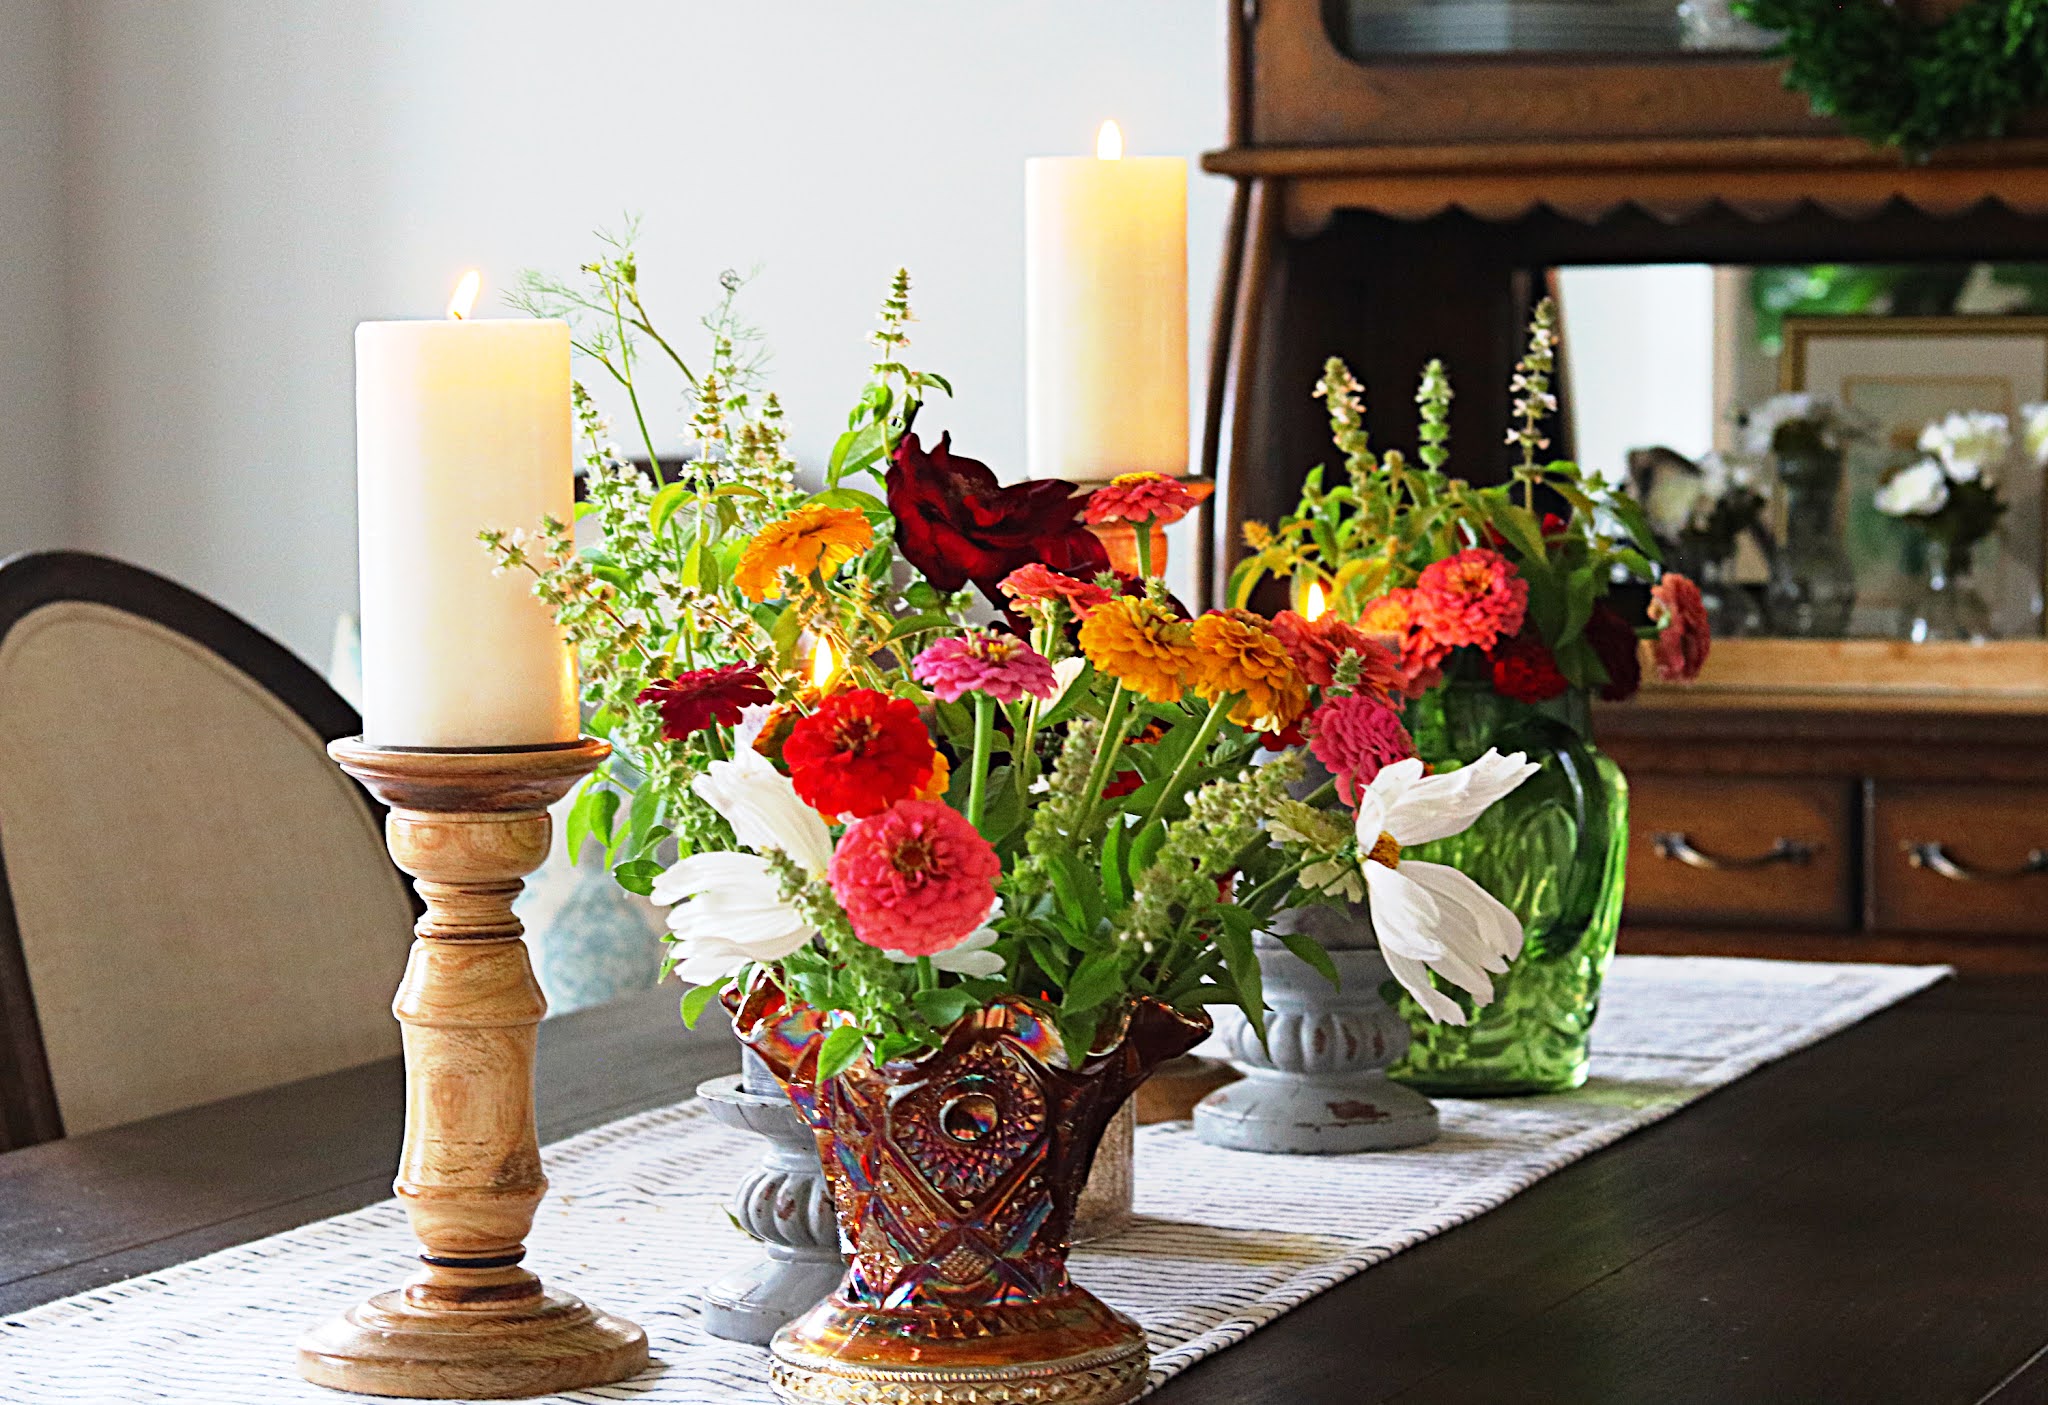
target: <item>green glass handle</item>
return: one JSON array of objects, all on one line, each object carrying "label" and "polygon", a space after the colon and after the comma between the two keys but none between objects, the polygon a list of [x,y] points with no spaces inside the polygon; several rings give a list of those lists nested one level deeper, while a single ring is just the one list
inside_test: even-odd
[{"label": "green glass handle", "polygon": [[1724,858],[1709,854],[1693,846],[1684,832],[1659,832],[1653,835],[1653,846],[1660,857],[1677,861],[1698,869],[1718,871],[1752,870],[1780,864],[1803,865],[1810,863],[1816,846],[1782,836],[1776,839],[1769,850],[1761,854],[1737,858]]},{"label": "green glass handle", "polygon": [[2013,868],[1988,870],[1973,868],[1952,858],[1941,842],[1907,842],[1901,844],[1912,867],[1928,870],[1945,879],[1962,882],[1985,882],[2012,881],[2048,873],[2048,851],[2032,849],[2021,864]]}]

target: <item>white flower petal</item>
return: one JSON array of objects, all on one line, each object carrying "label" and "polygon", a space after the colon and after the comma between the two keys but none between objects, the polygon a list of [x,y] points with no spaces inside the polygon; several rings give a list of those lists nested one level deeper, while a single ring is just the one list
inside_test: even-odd
[{"label": "white flower petal", "polygon": [[1056,706],[1075,682],[1087,670],[1088,662],[1084,656],[1074,655],[1060,660],[1052,665],[1055,682],[1055,689],[1051,697],[1045,700],[1045,708],[1049,711],[1051,707]]},{"label": "white flower petal", "polygon": [[727,820],[739,842],[757,851],[778,850],[814,876],[825,872],[832,849],[829,829],[822,818],[796,795],[792,782],[750,747],[738,751],[732,760],[712,762],[693,784],[694,791]]},{"label": "white flower petal", "polygon": [[1416,960],[1429,960],[1443,956],[1445,949],[1435,932],[1441,914],[1429,892],[1396,869],[1369,859],[1362,866],[1368,892],[1371,921],[1382,951],[1391,951]]},{"label": "white flower petal", "polygon": [[688,855],[655,878],[650,897],[655,904],[665,906],[732,884],[748,884],[770,876],[767,861],[758,856],[727,851]]},{"label": "white flower petal", "polygon": [[1493,749],[1467,766],[1439,775],[1423,777],[1402,788],[1388,808],[1382,827],[1404,846],[1443,838],[1465,831],[1489,806],[1521,785],[1541,768],[1520,752],[1505,756]]},{"label": "white flower petal", "polygon": [[1457,1003],[1430,983],[1427,967],[1419,962],[1382,947],[1381,952],[1390,972],[1436,1022],[1461,1026],[1466,1023],[1466,1016]]},{"label": "white flower petal", "polygon": [[1470,926],[1476,946],[1469,958],[1486,969],[1497,972],[1506,970],[1508,962],[1520,953],[1524,940],[1523,928],[1513,912],[1467,874],[1451,866],[1420,860],[1404,860],[1399,870],[1432,894],[1445,914],[1455,913]]}]

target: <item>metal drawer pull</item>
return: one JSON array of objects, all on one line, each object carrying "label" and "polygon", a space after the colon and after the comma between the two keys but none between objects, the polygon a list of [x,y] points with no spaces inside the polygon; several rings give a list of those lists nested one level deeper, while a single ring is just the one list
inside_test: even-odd
[{"label": "metal drawer pull", "polygon": [[2048,851],[2032,849],[2021,864],[2011,869],[1987,870],[1976,869],[1958,862],[1950,856],[1941,842],[1909,842],[1901,843],[1910,864],[1914,867],[1928,870],[1945,879],[1964,882],[2009,881],[2048,873]]},{"label": "metal drawer pull", "polygon": [[1780,836],[1765,853],[1741,858],[1720,858],[1694,848],[1685,832],[1658,832],[1653,835],[1653,846],[1660,857],[1675,860],[1698,869],[1723,871],[1756,869],[1779,864],[1804,865],[1810,862],[1815,852],[1815,845]]}]

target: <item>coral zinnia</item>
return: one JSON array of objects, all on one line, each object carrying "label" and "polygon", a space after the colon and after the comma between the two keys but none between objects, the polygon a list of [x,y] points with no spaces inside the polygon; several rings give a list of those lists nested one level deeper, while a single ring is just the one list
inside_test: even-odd
[{"label": "coral zinnia", "polygon": [[1027,694],[1042,699],[1051,697],[1056,685],[1051,663],[1027,643],[1012,636],[990,632],[963,637],[949,636],[939,639],[915,658],[912,674],[943,701],[955,702],[966,692],[979,691],[1003,703],[1014,703]]},{"label": "coral zinnia", "polygon": [[781,574],[785,569],[804,576],[814,572],[826,577],[873,544],[872,528],[859,510],[812,504],[799,508],[763,529],[748,545],[734,570],[734,584],[752,600],[763,601],[782,595]]},{"label": "coral zinnia", "polygon": [[669,680],[657,680],[636,696],[636,702],[657,706],[662,718],[662,736],[677,742],[714,725],[737,726],[745,706],[773,703],[773,693],[765,684],[757,666],[737,663],[717,668],[686,671]]},{"label": "coral zinnia", "polygon": [[1056,572],[1037,562],[1032,562],[1013,571],[999,583],[1000,592],[1021,607],[1036,602],[1064,601],[1077,617],[1085,617],[1089,611],[1112,598],[1110,592],[1092,581]]},{"label": "coral zinnia", "polygon": [[1625,701],[1639,691],[1641,680],[1641,666],[1638,637],[1635,631],[1615,609],[1603,600],[1595,603],[1584,629],[1584,637],[1605,669],[1608,681],[1600,690],[1601,699],[1611,701]]},{"label": "coral zinnia", "polygon": [[944,436],[928,455],[914,433],[903,436],[886,475],[886,493],[902,555],[940,590],[955,591],[972,581],[993,604],[1002,605],[998,583],[1019,567],[1035,561],[1055,570],[1088,578],[1109,565],[1106,549],[1078,519],[1072,486],[1055,480],[1035,480],[1003,487],[987,464],[950,453],[950,436]]},{"label": "coral zinnia", "polygon": [[1502,554],[1483,548],[1472,548],[1432,563],[1418,576],[1413,603],[1415,616],[1424,631],[1443,644],[1453,646],[1470,645],[1489,651],[1500,638],[1511,638],[1520,630],[1526,611],[1528,586]]},{"label": "coral zinnia", "polygon": [[963,816],[945,804],[907,799],[852,825],[841,838],[828,867],[827,878],[857,937],[872,947],[926,957],[949,949],[974,932],[989,914],[1001,865],[996,852]]},{"label": "coral zinnia", "polygon": [[1272,631],[1288,650],[1307,682],[1319,688],[1333,687],[1338,663],[1347,653],[1359,656],[1357,690],[1385,699],[1402,688],[1404,678],[1393,649],[1329,612],[1312,621],[1291,610],[1284,610],[1272,617]]},{"label": "coral zinnia", "polygon": [[1334,776],[1339,797],[1345,805],[1357,805],[1359,795],[1387,765],[1415,756],[1415,745],[1395,710],[1385,702],[1353,692],[1329,699],[1310,716],[1310,750]]},{"label": "coral zinnia", "polygon": [[1286,729],[1308,709],[1308,687],[1285,644],[1259,615],[1242,609],[1208,611],[1193,621],[1190,638],[1197,660],[1193,684],[1202,697],[1211,703],[1228,694],[1242,695],[1228,715],[1237,724],[1270,732]]},{"label": "coral zinnia", "polygon": [[1402,692],[1411,697],[1418,697],[1440,682],[1442,661],[1449,652],[1449,646],[1437,640],[1421,628],[1414,605],[1415,590],[1409,588],[1396,588],[1368,603],[1361,612],[1358,628],[1368,636],[1385,639],[1398,654]]},{"label": "coral zinnia", "polygon": [[870,689],[853,689],[824,698],[817,711],[795,723],[783,745],[783,759],[799,796],[826,817],[873,815],[925,789],[940,759],[914,704]]},{"label": "coral zinnia", "polygon": [[1154,702],[1179,703],[1196,663],[1190,642],[1190,627],[1162,604],[1147,598],[1127,596],[1114,599],[1092,611],[1079,629],[1078,640],[1081,650],[1097,669]]},{"label": "coral zinnia", "polygon": [[1530,635],[1519,635],[1496,648],[1490,659],[1491,682],[1495,692],[1514,701],[1532,704],[1555,698],[1568,690],[1570,682],[1560,670],[1552,652],[1541,640]]},{"label": "coral zinnia", "polygon": [[1089,495],[1083,519],[1092,526],[1119,521],[1143,526],[1148,520],[1163,526],[1178,522],[1196,505],[1197,499],[1176,479],[1160,472],[1122,474]]},{"label": "coral zinnia", "polygon": [[1709,654],[1710,626],[1699,589],[1688,577],[1668,571],[1651,591],[1650,617],[1662,626],[1653,646],[1659,675],[1665,682],[1690,682],[1698,676]]}]

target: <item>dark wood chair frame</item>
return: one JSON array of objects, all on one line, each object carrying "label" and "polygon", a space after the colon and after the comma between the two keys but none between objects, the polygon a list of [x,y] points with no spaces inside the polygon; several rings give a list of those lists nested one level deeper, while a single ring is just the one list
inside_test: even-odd
[{"label": "dark wood chair frame", "polygon": [[[327,742],[361,732],[359,713],[316,672],[284,646],[214,602],[157,574],[113,559],[76,551],[22,553],[0,563],[0,644],[18,623],[43,606],[64,601],[94,602],[154,622],[206,648],[272,694]],[[64,1136],[5,865],[5,834],[0,832],[0,1152]],[[373,817],[382,809],[358,788],[359,799]]]}]

